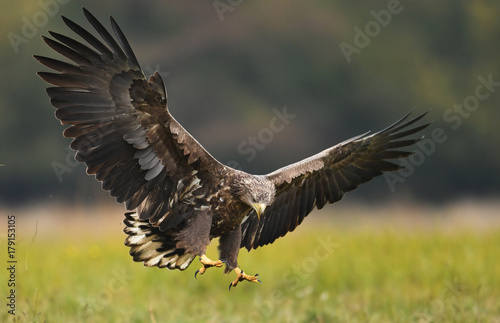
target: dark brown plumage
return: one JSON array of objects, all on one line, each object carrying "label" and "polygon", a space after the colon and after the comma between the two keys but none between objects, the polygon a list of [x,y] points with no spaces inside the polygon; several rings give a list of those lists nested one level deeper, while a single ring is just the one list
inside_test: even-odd
[{"label": "dark brown plumage", "polygon": [[312,210],[340,200],[344,194],[385,171],[396,171],[401,167],[386,160],[407,157],[412,153],[396,150],[421,140],[407,138],[423,129],[428,125],[413,126],[424,114],[408,121],[408,115],[384,130],[371,135],[366,134],[353,138],[304,160],[266,175],[253,175],[225,166],[212,157],[170,114],[167,108],[167,95],[163,81],[158,72],[146,79],[130,46],[115,21],[110,19],[115,38],[84,8],[86,18],[101,37],[102,41],[69,19],[62,17],[66,25],[83,39],[87,44],[54,32],[49,32],[54,39],[43,37],[46,44],[73,62],[69,63],[45,57],[35,56],[37,60],[58,73],[44,72],[38,73],[41,78],[55,86],[47,89],[51,103],[56,109],[56,116],[66,128],[63,136],[74,138],[70,147],[77,151],[75,159],[87,164],[87,173],[94,175],[118,202],[124,202],[129,212],[125,216],[127,238],[125,242],[134,260],[142,262],[146,265],[185,270],[197,255],[202,263],[201,274],[209,267],[222,265],[222,261],[212,261],[204,255],[211,238],[220,237],[220,259],[227,264],[226,271],[236,270],[237,277],[232,286],[242,280],[259,281],[257,277],[244,274],[238,267],[237,260],[239,249],[244,247],[250,250],[267,244],[295,229]]}]

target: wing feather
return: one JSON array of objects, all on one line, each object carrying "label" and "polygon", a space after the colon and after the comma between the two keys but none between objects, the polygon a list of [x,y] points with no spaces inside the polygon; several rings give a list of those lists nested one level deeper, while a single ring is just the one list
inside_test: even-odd
[{"label": "wing feather", "polygon": [[127,62],[128,58],[113,37],[101,23],[90,13],[87,9],[83,8],[84,13],[87,19],[91,24],[94,28],[105,41],[108,46],[112,49],[113,53],[113,57],[119,56],[122,60]]},{"label": "wing feather", "polygon": [[[66,25],[73,31],[81,37],[88,43],[98,51],[103,56],[110,58],[114,55],[101,41],[99,41],[96,37],[86,30],[80,26],[64,16],[62,18]],[[137,65],[136,67],[138,67],[138,63]]]},{"label": "wing feather", "polygon": [[[207,190],[202,186],[213,180],[223,166],[215,159],[171,116],[167,108],[167,98],[164,83],[158,71],[146,79],[128,42],[114,19],[109,18],[114,36],[87,10],[83,9],[86,18],[101,39],[64,16],[63,22],[82,39],[80,40],[50,31],[51,38],[43,37],[45,44],[72,62],[66,62],[41,56],[34,56],[39,62],[55,71],[37,73],[41,78],[54,86],[46,89],[52,104],[56,109],[55,115],[63,125],[69,125],[64,132],[64,136],[74,138],[70,147],[76,151],[76,160],[87,163],[87,174],[93,174],[118,202],[124,202],[129,210],[137,209],[139,220],[148,219],[162,230],[168,230],[193,214],[194,190],[200,197]],[[192,191],[179,194],[180,182],[189,180],[193,184],[189,187]]]},{"label": "wing feather", "polygon": [[[371,135],[366,134],[352,138],[302,161],[282,168],[265,176],[274,183],[276,190],[275,199],[266,209],[260,220],[255,216],[249,217],[249,223],[245,225],[246,229],[242,237],[241,246],[250,249],[271,243],[276,239],[295,229],[315,207],[320,209],[327,203],[333,203],[341,199],[345,193],[354,190],[361,184],[368,181],[384,172],[398,170],[403,167],[388,160],[409,157],[412,152],[393,150],[400,148],[410,146],[418,142],[421,138],[412,139],[407,137],[415,134],[426,128],[429,124],[417,126],[411,126],[423,118],[425,113],[407,121],[408,114],[387,128]],[[252,229],[258,226],[258,230]]]}]

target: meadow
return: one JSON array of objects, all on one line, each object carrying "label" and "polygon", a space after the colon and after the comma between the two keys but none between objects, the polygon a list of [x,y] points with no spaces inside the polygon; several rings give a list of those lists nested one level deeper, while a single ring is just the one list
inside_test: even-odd
[{"label": "meadow", "polygon": [[[185,272],[146,267],[132,261],[123,242],[121,207],[109,206],[99,208],[32,207],[17,211],[3,210],[3,214],[17,214],[16,258],[16,316],[10,315],[3,304],[0,318],[1,322],[500,322],[500,221],[498,204],[464,202],[438,207],[407,205],[394,205],[375,207],[340,204],[314,213],[296,230],[269,246],[252,251],[241,250],[239,260],[241,268],[249,274],[259,273],[263,284],[242,283],[228,292],[229,283],[234,279],[234,272],[224,276],[221,269],[211,268],[196,280],[193,273],[201,266],[196,259]],[[1,270],[2,302],[5,302],[7,271]],[[217,259],[215,240],[208,251],[209,258]],[[6,244],[2,225],[2,250]]]}]

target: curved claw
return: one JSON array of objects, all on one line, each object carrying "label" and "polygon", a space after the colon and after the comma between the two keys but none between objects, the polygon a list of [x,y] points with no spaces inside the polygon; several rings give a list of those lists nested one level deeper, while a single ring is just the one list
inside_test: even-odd
[{"label": "curved claw", "polygon": [[202,255],[199,259],[200,261],[203,265],[203,267],[202,267],[196,271],[194,275],[196,280],[198,274],[203,275],[207,269],[215,266],[216,267],[220,267],[222,266],[222,262],[220,261],[213,261],[209,259],[206,255]]},{"label": "curved claw", "polygon": [[262,284],[262,281],[258,278],[260,277],[259,274],[255,274],[254,276],[250,276],[244,273],[244,271],[237,267],[236,269],[235,267],[235,271],[237,275],[235,280],[229,285],[229,290],[231,290],[231,287],[236,286],[237,286],[239,282],[244,281],[254,282],[254,283],[258,282]]}]

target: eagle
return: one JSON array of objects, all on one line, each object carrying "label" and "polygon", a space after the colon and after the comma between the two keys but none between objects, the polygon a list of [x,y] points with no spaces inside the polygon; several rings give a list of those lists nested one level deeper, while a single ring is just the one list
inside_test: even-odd
[{"label": "eagle", "polygon": [[[389,160],[408,157],[413,153],[399,149],[415,144],[424,137],[413,137],[429,125],[419,122],[426,113],[410,118],[410,113],[383,130],[372,134],[367,133],[354,137],[305,159],[265,175],[254,175],[226,166],[217,160],[175,120],[168,109],[166,88],[159,71],[146,78],[130,45],[114,19],[109,17],[113,35],[84,7],[84,15],[101,39],[66,17],[62,16],[64,23],[82,39],[78,40],[49,30],[51,38],[42,36],[44,43],[66,58],[66,61],[35,55],[35,59],[54,71],[37,73],[41,78],[52,85],[46,89],[52,105],[56,108],[55,115],[66,128],[62,134],[73,139],[69,147],[76,151],[75,159],[86,164],[88,174],[94,176],[118,203],[125,203],[127,211],[124,220],[127,246],[134,261],[142,262],[145,266],[185,270],[197,256],[202,266],[194,275],[203,274],[208,268],[225,266],[224,273],[235,272],[237,277],[230,283],[229,288],[236,286],[240,281],[261,282],[258,275],[248,275],[239,267],[237,259],[241,247],[249,251],[272,243],[295,229],[314,208],[321,209],[327,204],[339,201],[343,195],[384,172],[397,171],[403,167]],[[205,255],[207,247],[213,238],[219,238],[219,260],[212,260]]]}]

